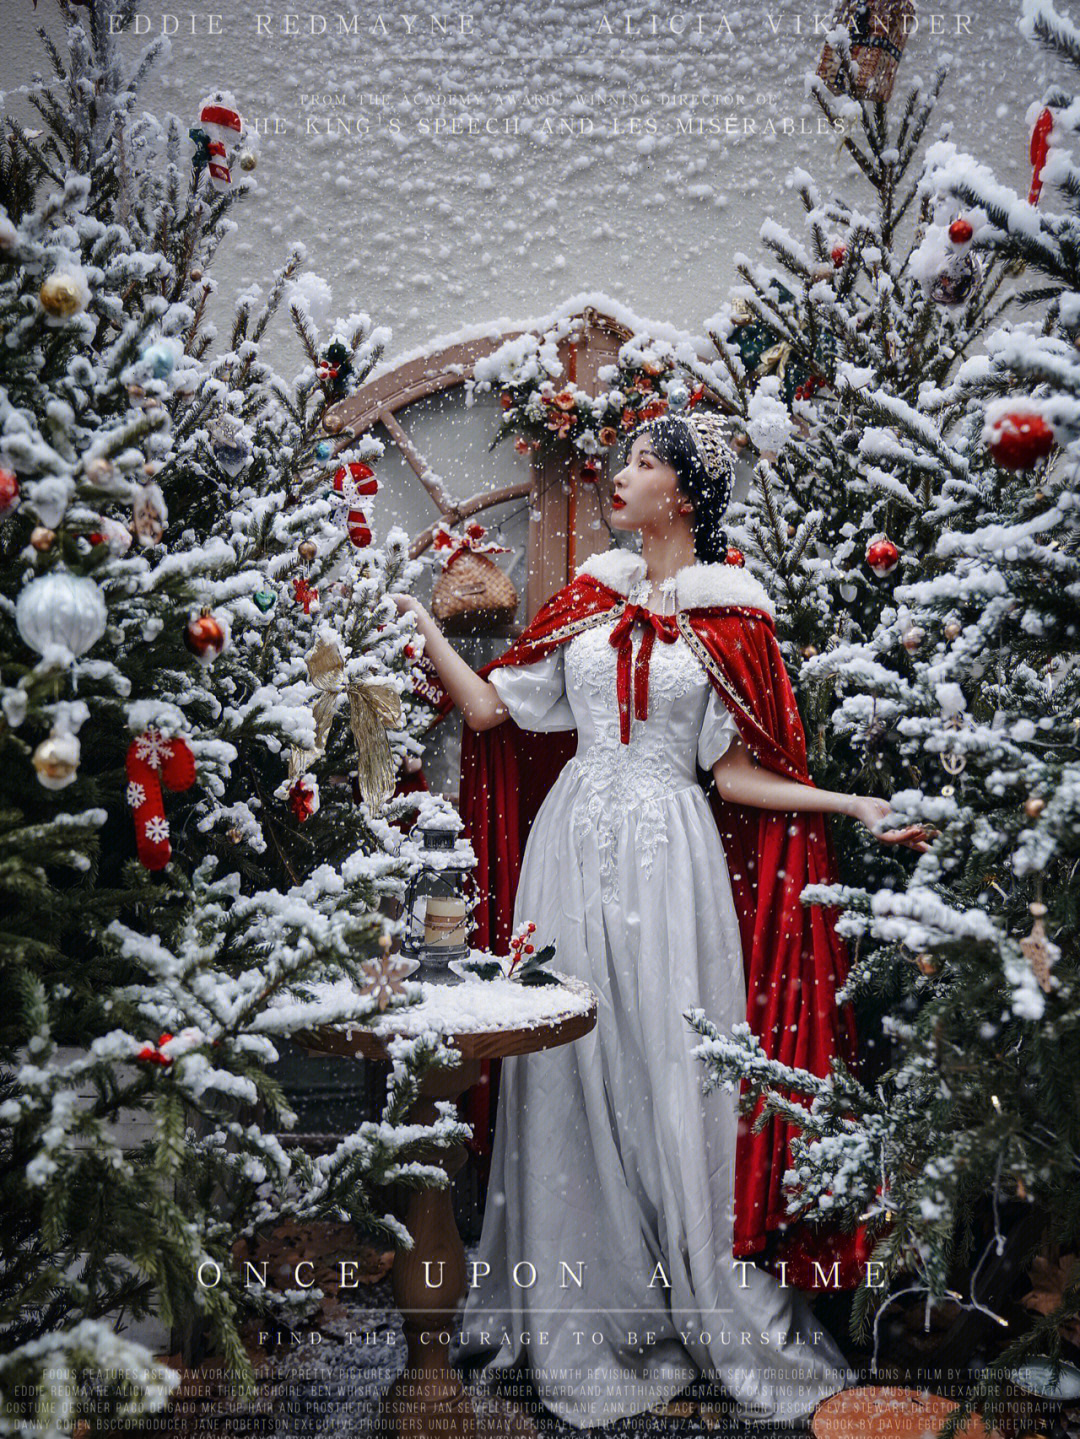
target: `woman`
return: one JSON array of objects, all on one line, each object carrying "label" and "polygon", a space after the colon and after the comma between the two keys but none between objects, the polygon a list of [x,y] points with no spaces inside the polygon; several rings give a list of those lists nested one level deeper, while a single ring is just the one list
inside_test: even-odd
[{"label": "woman", "polygon": [[[876,832],[889,802],[814,788],[806,775],[802,731],[787,680],[766,682],[761,655],[777,665],[768,594],[747,570],[729,565],[720,521],[731,493],[734,468],[716,416],[693,413],[647,421],[632,435],[628,463],[615,477],[611,524],[642,533],[641,555],[620,549],[591,557],[541,611],[509,653],[474,673],[412,596],[395,596],[399,609],[415,612],[427,656],[473,733],[511,721],[525,731],[577,731],[577,748],[547,792],[528,832],[513,904],[513,922],[535,921],[535,943],[556,942],[558,968],[587,980],[600,996],[597,1028],[575,1044],[503,1062],[486,1210],[456,1358],[486,1354],[498,1370],[527,1359],[533,1383],[550,1411],[584,1429],[642,1413],[680,1392],[699,1371],[722,1381],[746,1419],[797,1420],[856,1377],[798,1289],[734,1255],[732,1211],[749,1213],[750,1191],[736,1198],[737,1098],[723,1089],[701,1094],[702,1068],[683,1012],[699,1006],[725,1032],[748,1017],[744,945],[835,955],[836,933],[791,938],[800,906],[788,896],[782,935],[751,919],[749,888],[782,890],[793,855],[825,854],[824,830],[807,846],[795,821],[843,812]],[[730,873],[718,820],[697,777],[697,767],[712,774],[718,800],[736,814],[769,811],[772,874],[754,874],[743,853]],[[793,1012],[814,1008],[819,1030],[835,1024],[834,988],[845,976],[834,962],[825,992],[804,989]],[[916,827],[877,834],[880,840],[926,849],[925,834]],[[771,1216],[755,1215],[748,1253],[778,1220],[774,1197]],[[784,958],[787,992],[773,995],[780,1016],[800,983]],[[723,667],[749,645],[751,665],[743,673]],[[775,686],[754,712],[753,684]],[[771,649],[753,649],[766,630]]]}]

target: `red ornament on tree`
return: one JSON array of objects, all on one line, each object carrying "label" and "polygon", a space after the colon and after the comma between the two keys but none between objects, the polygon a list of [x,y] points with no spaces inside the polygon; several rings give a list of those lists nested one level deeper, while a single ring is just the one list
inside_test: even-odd
[{"label": "red ornament on tree", "polygon": [[19,502],[19,485],[17,477],[13,472],[0,466],[0,519],[6,518],[15,511]]},{"label": "red ornament on tree", "polygon": [[950,240],[957,244],[967,243],[973,236],[973,227],[970,221],[965,217],[958,217],[951,222],[948,228],[948,233]]},{"label": "red ornament on tree", "polygon": [[138,1052],[137,1059],[142,1062],[148,1062],[166,1066],[172,1063],[171,1057],[161,1053],[161,1046],[172,1040],[174,1036],[168,1032],[163,1032],[159,1037],[157,1045],[147,1044]]},{"label": "red ornament on tree", "polygon": [[745,567],[745,559],[743,553],[734,547],[729,547],[726,552],[725,563],[731,565],[741,567]]},{"label": "red ornament on tree", "polygon": [[315,813],[319,807],[319,797],[317,784],[309,774],[303,774],[294,782],[289,791],[288,803],[298,822],[303,823]]},{"label": "red ornament on tree", "polygon": [[305,614],[310,614],[313,609],[319,609],[318,591],[311,587],[306,577],[300,577],[293,581],[294,596],[297,603],[302,606]]},{"label": "red ornament on tree", "polygon": [[984,435],[990,453],[996,464],[1003,468],[1021,470],[1029,468],[1052,451],[1055,445],[1055,438],[1051,429],[1038,412],[1010,411],[989,420]]},{"label": "red ornament on tree", "polygon": [[839,242],[831,248],[830,255],[834,268],[840,268],[843,264],[846,257],[846,247],[843,243]]},{"label": "red ornament on tree", "polygon": [[887,576],[899,563],[899,552],[895,544],[886,535],[880,535],[872,539],[867,548],[865,558],[867,564],[879,578]]},{"label": "red ornament on tree", "polygon": [[149,730],[132,742],[127,753],[126,765],[128,781],[126,797],[133,814],[138,858],[149,871],[164,869],[171,857],[169,827],[164,811],[162,784],[174,792],[184,791],[193,785],[196,776],[194,756],[186,742],[179,738],[167,739],[158,730]]},{"label": "red ornament on tree", "polygon": [[185,630],[184,641],[186,646],[204,666],[208,666],[219,656],[226,642],[225,628],[212,614],[204,613],[200,617],[189,622]]},{"label": "red ornament on tree", "polygon": [[1053,127],[1053,112],[1046,107],[1039,115],[1034,126],[1030,144],[1030,161],[1033,167],[1033,175],[1028,200],[1031,205],[1037,204],[1041,193],[1043,169],[1048,155],[1050,137]]},{"label": "red ornament on tree", "polygon": [[[354,500],[362,496],[373,496],[379,491],[380,485],[371,468],[362,462],[353,462],[346,466],[339,467],[334,476],[334,488],[352,505]],[[352,543],[357,547],[365,547],[371,543],[372,533],[364,511],[353,506],[348,511],[346,518],[346,529]]]}]

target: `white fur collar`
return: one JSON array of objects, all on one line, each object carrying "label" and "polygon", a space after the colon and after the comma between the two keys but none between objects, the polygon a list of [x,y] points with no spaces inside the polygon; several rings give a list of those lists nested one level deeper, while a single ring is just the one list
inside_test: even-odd
[{"label": "white fur collar", "polygon": [[[707,563],[698,562],[678,569],[675,578],[678,609],[730,605],[745,606],[762,610],[773,617],[774,607],[767,591],[760,581],[745,568],[720,562]],[[622,595],[627,595],[635,583],[644,578],[647,567],[643,557],[630,550],[614,548],[592,555],[576,568],[575,575],[589,574]]]}]

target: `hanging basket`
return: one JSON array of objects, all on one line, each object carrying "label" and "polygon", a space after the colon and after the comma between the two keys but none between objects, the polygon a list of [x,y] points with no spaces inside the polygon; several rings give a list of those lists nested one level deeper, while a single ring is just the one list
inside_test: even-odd
[{"label": "hanging basket", "polygon": [[[867,101],[887,103],[892,95],[897,70],[915,14],[913,0],[840,0],[833,21],[833,29],[844,25],[849,31],[854,95]],[[840,71],[840,56],[830,45],[825,43],[817,73],[833,93],[842,93],[846,82]]]},{"label": "hanging basket", "polygon": [[443,569],[433,588],[431,610],[433,616],[446,634],[479,634],[512,622],[517,610],[518,594],[509,577],[487,556],[466,549],[452,556]]}]

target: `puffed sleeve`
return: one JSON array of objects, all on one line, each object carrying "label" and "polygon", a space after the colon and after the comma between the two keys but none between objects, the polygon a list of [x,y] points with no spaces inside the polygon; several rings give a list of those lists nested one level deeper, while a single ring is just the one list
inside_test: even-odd
[{"label": "puffed sleeve", "polygon": [[565,645],[558,645],[550,654],[539,660],[527,664],[502,666],[491,671],[487,677],[495,687],[514,722],[524,729],[536,731],[563,731],[576,729],[577,725],[565,688]]},{"label": "puffed sleeve", "polygon": [[709,698],[699,738],[697,760],[700,767],[709,772],[712,766],[727,750],[731,742],[738,735],[738,728],[730,712],[715,689],[710,685]]}]

